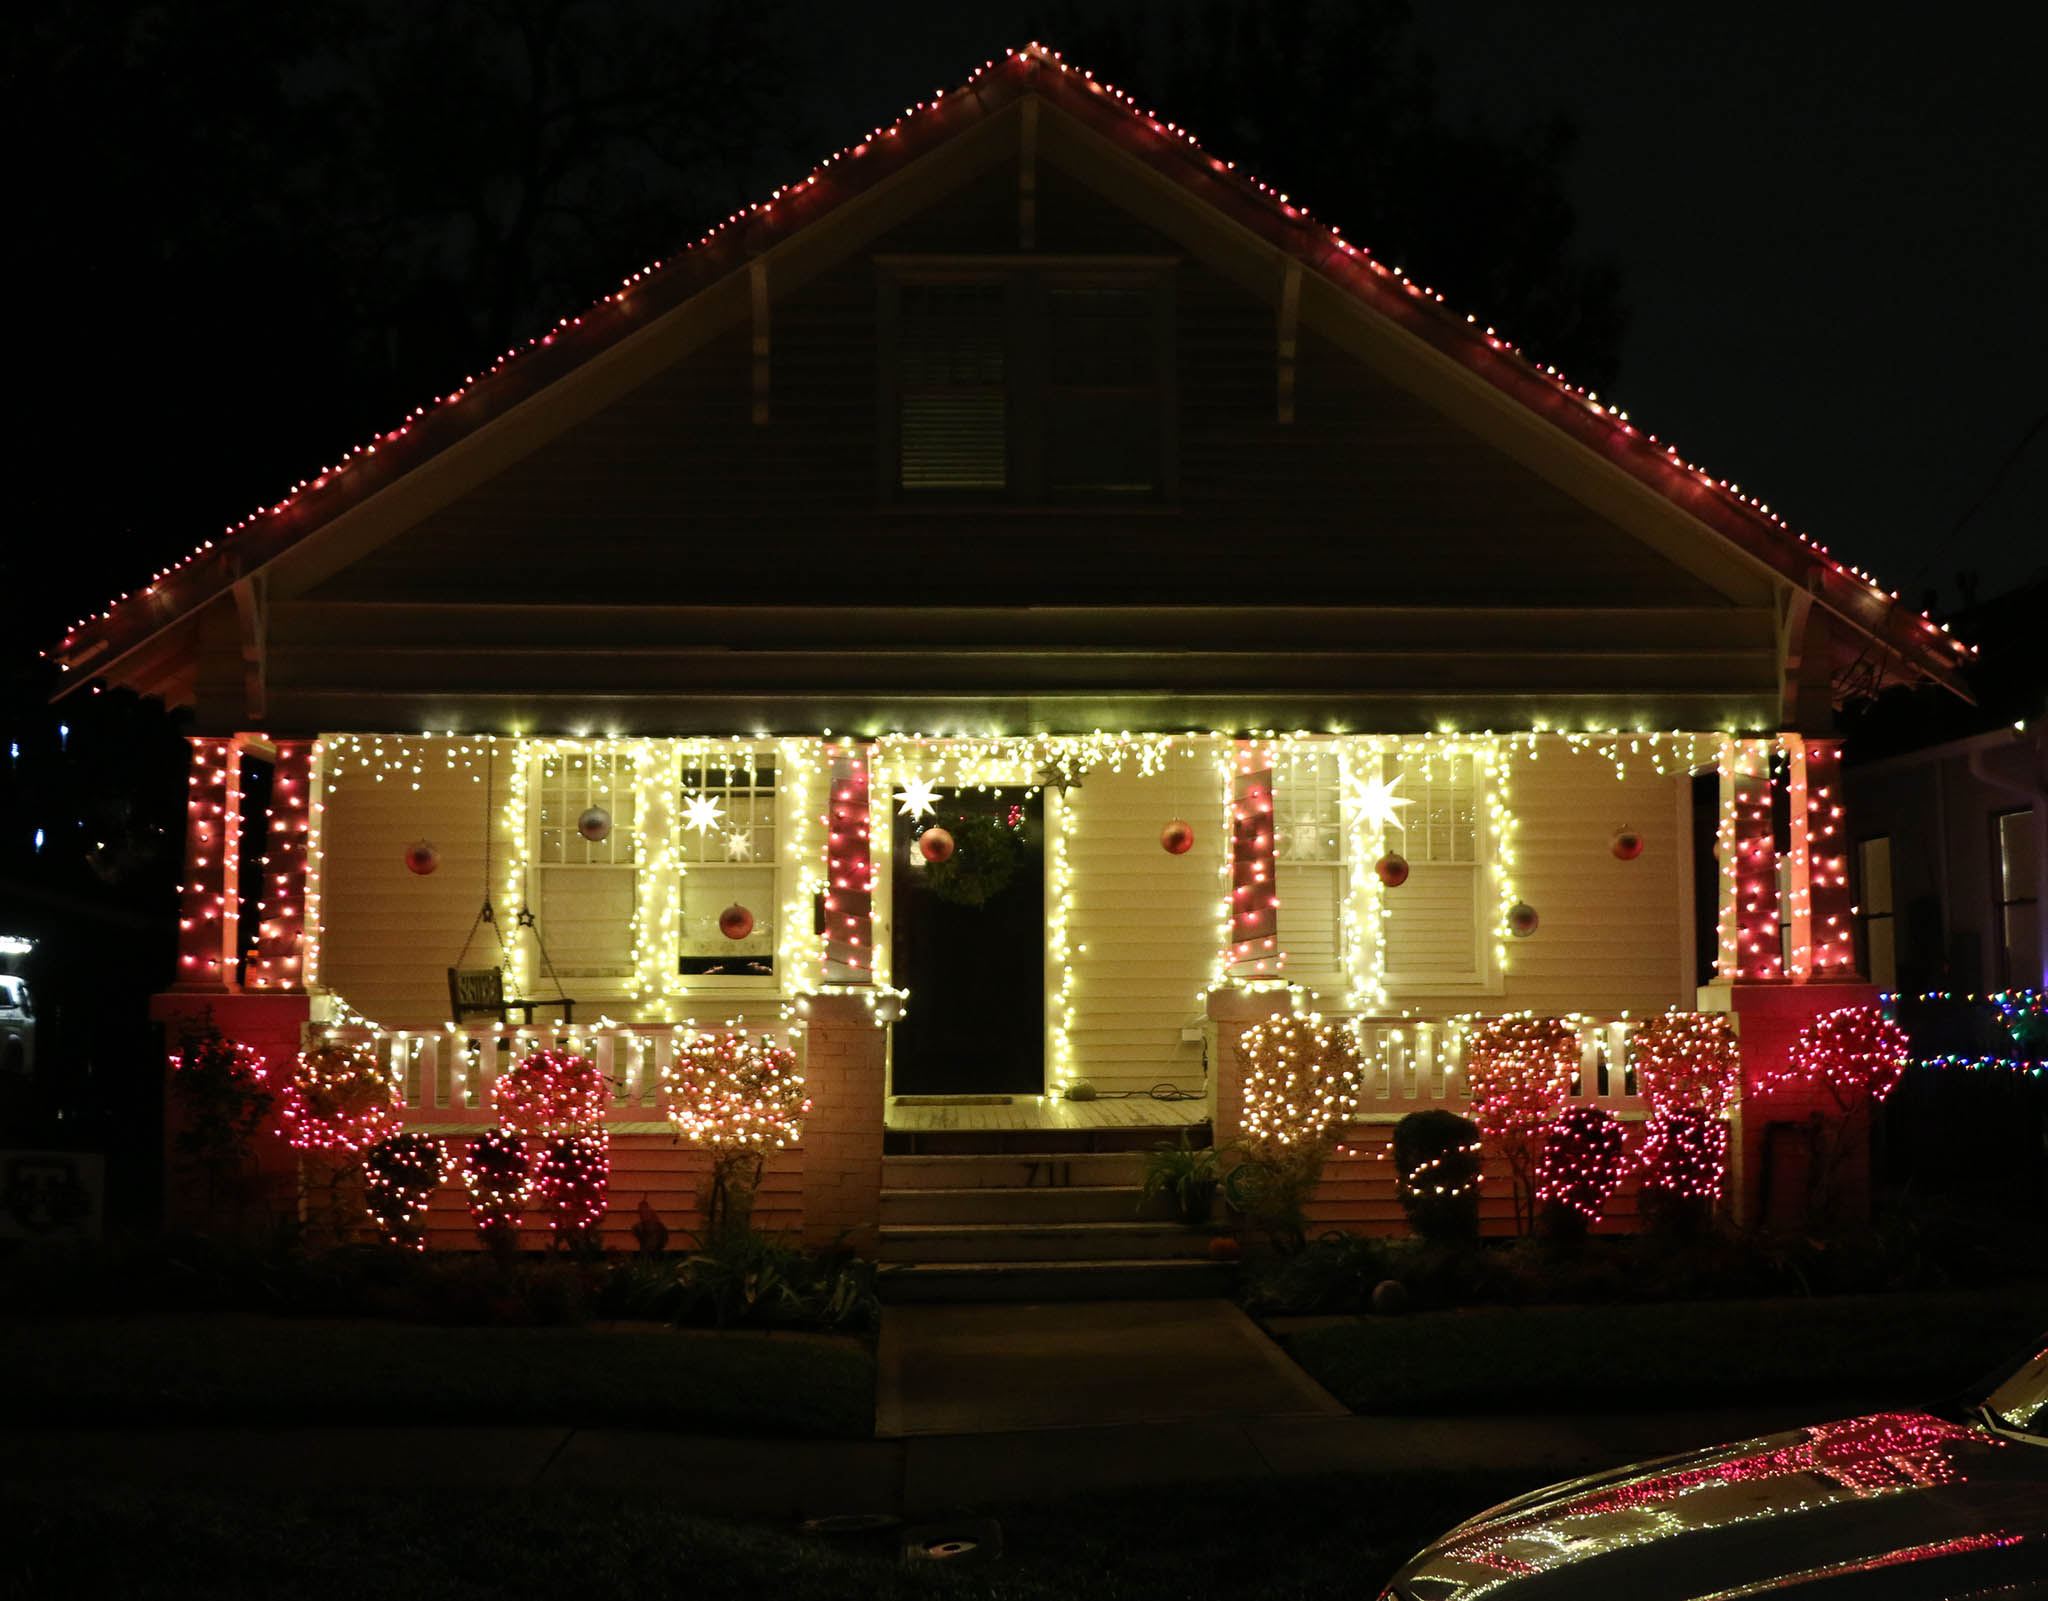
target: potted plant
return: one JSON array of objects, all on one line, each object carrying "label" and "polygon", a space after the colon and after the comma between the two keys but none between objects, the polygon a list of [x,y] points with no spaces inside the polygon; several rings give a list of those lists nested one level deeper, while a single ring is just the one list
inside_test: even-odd
[{"label": "potted plant", "polygon": [[1218,1152],[1212,1148],[1192,1148],[1185,1130],[1180,1131],[1176,1145],[1158,1144],[1146,1157],[1140,1197],[1141,1205],[1164,1195],[1171,1198],[1178,1220],[1192,1228],[1207,1225],[1219,1181]]}]

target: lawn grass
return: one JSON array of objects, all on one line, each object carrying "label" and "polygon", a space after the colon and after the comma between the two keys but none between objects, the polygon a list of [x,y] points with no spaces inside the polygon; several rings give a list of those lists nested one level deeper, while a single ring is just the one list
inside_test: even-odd
[{"label": "lawn grass", "polygon": [[860,1438],[872,1435],[875,1362],[862,1341],[837,1337],[641,1329],[442,1327],[360,1320],[312,1320],[240,1315],[152,1314],[120,1317],[59,1317],[0,1320],[0,1371],[12,1375],[6,1421],[16,1424],[320,1423],[671,1428],[713,1433]]},{"label": "lawn grass", "polygon": [[726,1521],[677,1512],[659,1493],[609,1494],[568,1490],[247,1496],[193,1488],[140,1490],[77,1482],[7,1485],[9,1538],[0,1554],[0,1594],[31,1598],[263,1595],[281,1601],[531,1598],[774,1598],[783,1601],[956,1597],[1008,1601],[1175,1601],[1371,1597],[1399,1563],[1456,1521],[1534,1485],[1495,1474],[1365,1481],[1342,1478],[1135,1493],[1076,1502],[985,1509],[1001,1522],[1003,1556],[982,1567],[908,1570],[896,1560],[891,1535],[860,1546],[806,1539],[789,1526]]},{"label": "lawn grass", "polygon": [[1784,1399],[1859,1397],[1934,1398],[1971,1383],[2048,1327],[2048,1283],[1988,1290],[1678,1303],[1472,1308],[1395,1318],[1353,1318],[1281,1333],[1288,1352],[1332,1394],[1359,1413],[1469,1413],[1660,1409]]}]

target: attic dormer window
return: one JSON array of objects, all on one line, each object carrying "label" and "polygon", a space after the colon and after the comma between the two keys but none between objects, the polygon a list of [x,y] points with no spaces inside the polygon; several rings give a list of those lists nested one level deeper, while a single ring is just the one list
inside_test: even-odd
[{"label": "attic dormer window", "polygon": [[1030,504],[1150,504],[1169,498],[1172,435],[1170,280],[1157,263],[1086,267],[1064,260],[939,269],[906,262],[885,267],[883,374],[885,492],[897,504],[970,502]]}]

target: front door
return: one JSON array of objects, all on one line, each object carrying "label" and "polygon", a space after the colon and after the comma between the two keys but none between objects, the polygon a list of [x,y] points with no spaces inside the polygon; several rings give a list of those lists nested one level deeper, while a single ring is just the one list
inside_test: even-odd
[{"label": "front door", "polygon": [[[936,793],[935,815],[916,819],[896,815],[892,836],[893,974],[895,984],[910,991],[906,1014],[893,1028],[893,1089],[896,1094],[1042,1093],[1044,1088],[1045,976],[1044,832],[1042,795],[1016,788]],[[944,828],[955,842],[950,860],[927,863],[919,836],[935,827]]]}]

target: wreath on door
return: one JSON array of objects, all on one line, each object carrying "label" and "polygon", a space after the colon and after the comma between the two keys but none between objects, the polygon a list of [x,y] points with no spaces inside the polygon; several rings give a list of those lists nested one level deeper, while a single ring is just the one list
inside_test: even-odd
[{"label": "wreath on door", "polygon": [[1025,848],[1021,829],[988,815],[966,815],[944,825],[955,839],[955,851],[949,859],[924,865],[923,882],[937,897],[957,905],[979,907],[1006,888],[1015,876],[1023,860]]}]

